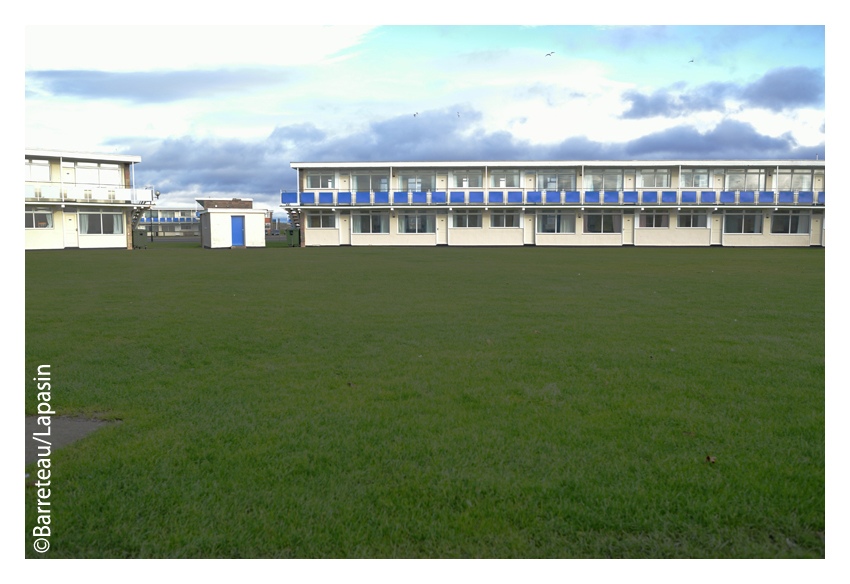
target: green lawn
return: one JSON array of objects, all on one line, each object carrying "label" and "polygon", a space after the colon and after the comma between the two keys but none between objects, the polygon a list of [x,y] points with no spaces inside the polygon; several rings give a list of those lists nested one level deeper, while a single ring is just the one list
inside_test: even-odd
[{"label": "green lawn", "polygon": [[[206,250],[187,242],[155,242],[149,250],[26,252],[26,408],[29,415],[36,407],[33,373],[37,364],[52,364],[53,404],[59,414],[91,414],[124,420],[54,454],[52,557],[825,557],[824,254],[823,249],[525,248],[272,248],[253,250]],[[36,488],[26,488],[26,554],[31,557]]]}]

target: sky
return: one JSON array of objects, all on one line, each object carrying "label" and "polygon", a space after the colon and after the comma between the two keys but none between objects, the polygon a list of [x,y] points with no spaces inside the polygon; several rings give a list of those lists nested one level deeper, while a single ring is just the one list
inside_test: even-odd
[{"label": "sky", "polygon": [[825,26],[494,26],[180,26],[126,26],[90,27],[77,25],[25,27],[25,130],[27,147],[140,155],[136,184],[153,185],[161,192],[160,207],[191,205],[198,196],[253,197],[258,206],[278,207],[280,189],[294,190],[296,177],[290,161],[662,159],[804,159],[825,158]]}]

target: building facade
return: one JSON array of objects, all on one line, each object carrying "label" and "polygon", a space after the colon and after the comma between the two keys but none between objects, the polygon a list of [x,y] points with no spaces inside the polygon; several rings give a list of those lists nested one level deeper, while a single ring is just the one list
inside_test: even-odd
[{"label": "building facade", "polygon": [[132,230],[153,199],[152,189],[136,189],[134,177],[134,165],[142,161],[138,156],[29,149],[25,151],[25,250],[80,248],[111,248],[132,249]]},{"label": "building facade", "polygon": [[166,237],[173,236],[200,236],[200,228],[199,210],[193,207],[173,208],[153,208],[145,211],[138,224],[138,228],[143,228],[149,235]]},{"label": "building facade", "polygon": [[297,193],[281,193],[281,206],[300,217],[304,246],[338,245],[595,246],[823,246],[825,242],[825,161],[804,160],[670,160],[636,161],[609,160],[601,161],[328,162],[291,162],[297,174]]}]

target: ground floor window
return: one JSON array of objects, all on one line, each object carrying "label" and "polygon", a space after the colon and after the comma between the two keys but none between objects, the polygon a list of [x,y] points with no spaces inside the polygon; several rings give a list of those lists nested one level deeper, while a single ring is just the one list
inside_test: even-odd
[{"label": "ground floor window", "polygon": [[724,233],[735,234],[762,234],[762,210],[730,210],[725,212]]},{"label": "ground floor window", "polygon": [[520,227],[519,212],[515,212],[511,210],[493,210],[491,213],[491,227],[512,227],[510,228]]},{"label": "ground floor window", "polygon": [[389,214],[385,212],[362,212],[353,217],[353,222],[352,224],[354,233],[389,233]]},{"label": "ground floor window", "polygon": [[694,210],[690,211],[680,211],[678,214],[678,228],[705,228],[707,225],[707,215],[706,211],[701,211]]},{"label": "ground floor window", "polygon": [[398,229],[399,233],[436,233],[436,215],[434,212],[422,211],[407,211],[403,213],[399,213],[398,222]]},{"label": "ground floor window", "polygon": [[622,216],[620,211],[610,211],[604,210],[591,213],[585,213],[584,218],[584,233],[622,233]]},{"label": "ground floor window", "polygon": [[810,230],[810,215],[808,211],[786,210],[774,211],[771,222],[771,234],[809,234]]},{"label": "ground floor window", "polygon": [[478,210],[470,210],[468,211],[455,211],[453,217],[453,226],[457,228],[481,228],[483,223],[482,216],[483,218],[482,211]]},{"label": "ground floor window", "polygon": [[312,228],[335,228],[335,213],[332,211],[311,211],[308,216],[308,220],[307,227]]},{"label": "ground floor window", "polygon": [[651,210],[649,211],[641,211],[639,223],[639,227],[644,228],[669,228],[669,212],[666,210]]},{"label": "ground floor window", "polygon": [[538,214],[537,219],[537,233],[575,233],[576,219],[575,213],[543,212]]},{"label": "ground floor window", "polygon": [[99,234],[123,234],[123,213],[95,212],[86,211],[78,213],[79,223],[79,233],[84,235]]},{"label": "ground floor window", "polygon": [[42,228],[53,229],[53,213],[48,209],[37,209],[35,210],[27,210],[25,213],[25,228]]}]

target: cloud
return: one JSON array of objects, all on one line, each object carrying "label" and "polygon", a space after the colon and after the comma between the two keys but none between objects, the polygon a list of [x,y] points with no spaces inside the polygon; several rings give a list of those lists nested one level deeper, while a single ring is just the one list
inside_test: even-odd
[{"label": "cloud", "polygon": [[136,167],[136,184],[154,184],[164,195],[163,202],[169,202],[168,191],[255,197],[257,201],[276,206],[280,189],[294,190],[296,177],[289,165],[290,161],[333,162],[358,161],[555,160],[726,159],[815,159],[815,153],[825,157],[824,142],[814,146],[799,146],[790,133],[777,137],[761,134],[749,123],[727,119],[704,133],[689,125],[681,125],[622,142],[596,141],[584,136],[571,137],[557,143],[536,145],[517,138],[507,131],[488,132],[474,127],[482,117],[480,112],[453,108],[420,112],[419,116],[401,116],[373,123],[365,131],[345,136],[333,136],[309,123],[277,127],[267,138],[260,140],[184,137],[162,140],[139,137],[114,138],[106,144],[125,153],[140,155],[143,162]]},{"label": "cloud", "polygon": [[114,72],[87,70],[53,70],[31,71],[25,73],[28,83],[36,86],[42,91],[55,96],[63,96],[88,100],[117,100],[135,103],[160,103],[207,97],[226,93],[241,94],[260,87],[290,84],[295,80],[296,74],[293,69],[280,67],[263,68],[218,69],[212,70],[205,69],[162,71]]},{"label": "cloud", "polygon": [[741,101],[746,107],[767,109],[776,112],[801,107],[823,108],[825,96],[825,79],[823,71],[804,67],[773,68],[753,83],[745,84],[713,82],[698,86],[691,90],[683,90],[683,83],[679,82],[648,94],[635,90],[626,91],[622,95],[623,100],[630,103],[630,107],[620,117],[626,119],[639,119],[651,117],[662,117],[673,118],[703,111],[727,112],[727,100]]}]

